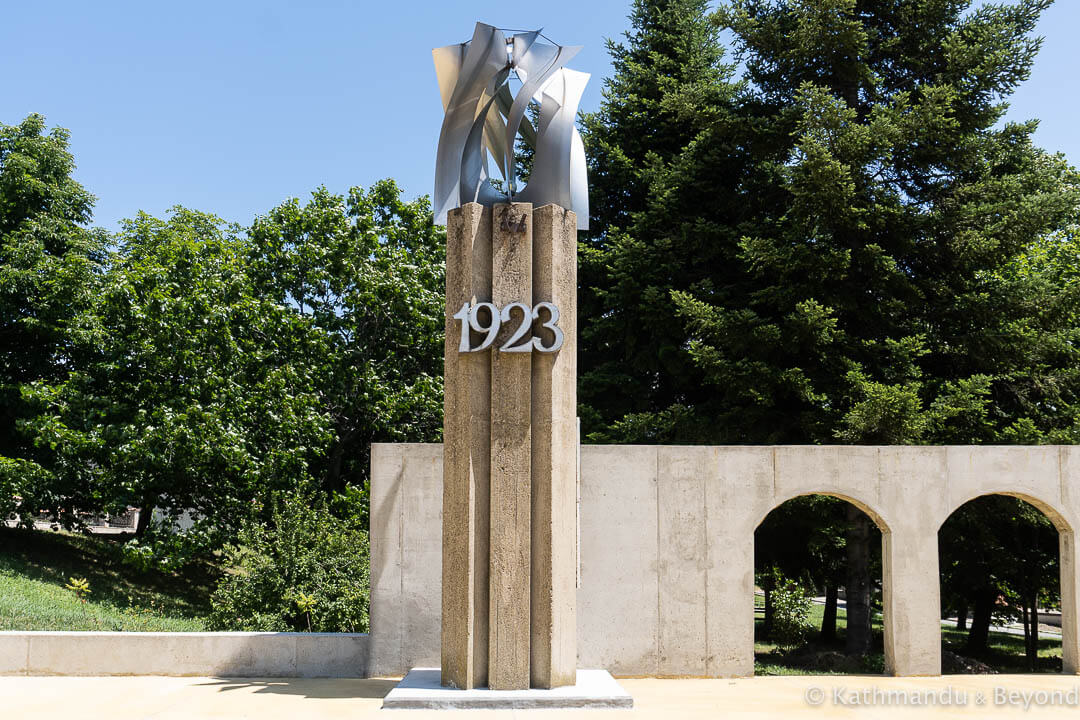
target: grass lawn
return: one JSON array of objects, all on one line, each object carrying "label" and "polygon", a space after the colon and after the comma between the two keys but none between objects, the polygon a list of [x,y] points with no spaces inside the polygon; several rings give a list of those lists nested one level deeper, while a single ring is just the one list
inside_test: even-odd
[{"label": "grass lawn", "polygon": [[[763,607],[758,597],[758,612],[755,622],[755,675],[862,674],[881,674],[884,670],[884,661],[881,616],[876,614],[872,621],[874,636],[871,653],[864,658],[848,658],[843,655],[846,626],[846,614],[843,608],[837,610],[837,641],[826,645],[817,638],[817,631],[812,631],[807,646],[788,653],[781,652],[774,643],[762,639]],[[989,636],[989,651],[975,658],[1001,673],[1029,673],[1024,651],[1023,637],[999,632],[991,632]],[[1061,673],[1061,637],[1042,635],[1039,642],[1039,664],[1037,672]],[[942,649],[965,656],[966,631],[958,631],[954,628],[942,627]],[[823,605],[813,604],[809,618],[815,628],[820,629],[824,609]]]},{"label": "grass lawn", "polygon": [[878,615],[872,620],[874,639],[871,653],[864,658],[848,658],[843,655],[846,629],[846,612],[840,607],[837,612],[837,639],[835,643],[828,644],[820,642],[817,636],[823,618],[824,606],[817,604],[811,606],[810,621],[816,630],[812,631],[806,646],[787,653],[782,652],[776,645],[763,637],[763,601],[758,598],[755,626],[755,675],[797,675],[880,674],[884,668],[881,619]]},{"label": "grass lawn", "polygon": [[[197,563],[177,574],[138,570],[120,562],[118,538],[108,536],[89,536],[40,530],[30,531],[0,527],[0,630],[202,631],[210,608],[209,599],[220,571],[211,564]],[[72,576],[89,581],[91,593],[86,603],[81,603],[64,586]]]},{"label": "grass lawn", "polygon": [[[1023,636],[996,632],[990,632],[989,637],[989,651],[975,658],[989,665],[1001,673],[1030,673],[1025,656]],[[1063,670],[1061,658],[1062,652],[1060,635],[1051,636],[1041,632],[1039,641],[1037,673],[1059,673]],[[958,631],[954,628],[942,627],[943,649],[962,655],[966,655],[964,647],[967,635],[966,631]]]}]

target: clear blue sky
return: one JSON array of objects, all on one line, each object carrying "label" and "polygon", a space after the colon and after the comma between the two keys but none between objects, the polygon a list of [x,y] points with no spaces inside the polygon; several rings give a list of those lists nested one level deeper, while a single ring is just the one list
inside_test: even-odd
[{"label": "clear blue sky", "polygon": [[[410,197],[431,192],[434,155],[442,113],[429,49],[468,39],[475,19],[508,28],[544,27],[546,35],[562,43],[586,46],[571,66],[594,74],[581,106],[588,111],[598,106],[603,77],[611,72],[603,39],[620,36],[628,25],[629,0],[543,0],[539,2],[414,2],[309,1],[59,2],[8,3],[0,15],[0,122],[14,124],[33,111],[71,131],[78,179],[98,197],[95,223],[111,228],[140,209],[158,215],[178,203],[245,224],[290,196],[304,197],[321,183],[336,193],[392,175]],[[1080,25],[1080,0],[1060,0],[1044,17],[1038,32],[1047,39],[1029,82],[1013,97],[1010,119],[1041,118],[1037,141],[1080,165],[1080,55],[1075,34]]]}]

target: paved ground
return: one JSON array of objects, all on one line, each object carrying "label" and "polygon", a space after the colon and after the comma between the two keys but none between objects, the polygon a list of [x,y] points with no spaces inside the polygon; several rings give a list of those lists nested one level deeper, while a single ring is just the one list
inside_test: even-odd
[{"label": "paved ground", "polygon": [[[109,535],[134,534],[134,527],[115,527],[100,525],[94,525],[88,527],[89,532],[93,534]],[[41,521],[35,521],[34,525],[34,529],[40,531],[49,531],[54,529],[59,529],[59,526],[49,522]],[[18,527],[18,521],[9,519],[1,521],[4,527],[13,528]]]},{"label": "paved ground", "polygon": [[[991,633],[1001,633],[1023,637],[1025,635],[1022,624],[1018,623],[1006,626],[993,625],[989,628]],[[1061,627],[1040,623],[1039,628],[1040,639],[1052,638],[1061,639]],[[957,623],[956,619],[942,619],[941,623],[943,627],[951,627],[955,628]]]},{"label": "paved ground", "polygon": [[[488,720],[507,718],[579,718],[587,720],[636,720],[643,717],[661,720],[798,718],[947,718],[1080,717],[1080,677],[1001,675],[997,676],[951,676],[921,679],[856,676],[770,677],[735,680],[621,679],[622,685],[635,697],[634,711],[471,711]],[[381,699],[397,681],[382,679],[352,680],[272,680],[144,677],[110,678],[40,677],[0,677],[0,706],[9,718],[49,715],[90,720],[241,718],[268,720],[396,718],[419,720],[464,716],[468,711],[379,710]],[[911,707],[911,701],[930,698],[951,699],[953,706]],[[870,704],[860,706],[848,704],[861,697]],[[1031,706],[1025,711],[1025,691]]]}]

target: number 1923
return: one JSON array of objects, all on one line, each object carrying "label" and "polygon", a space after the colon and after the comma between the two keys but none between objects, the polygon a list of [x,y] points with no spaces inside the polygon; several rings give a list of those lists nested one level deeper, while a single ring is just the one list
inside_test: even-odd
[{"label": "number 1923", "polygon": [[[467,301],[453,317],[461,322],[459,352],[479,352],[492,347],[503,323],[511,323],[514,309],[519,310],[522,316],[520,323],[514,332],[498,349],[502,352],[530,352],[534,350],[545,353],[554,353],[562,347],[564,338],[563,333],[557,325],[560,316],[558,307],[549,302],[540,302],[531,308],[524,303],[517,302],[506,305],[501,311],[492,303],[483,302],[470,306]],[[548,319],[539,326],[551,332],[554,340],[546,346],[541,337],[532,337],[530,333],[534,322],[540,319],[542,311],[547,311]],[[486,333],[483,343],[475,347],[471,346],[470,329],[479,333]],[[480,316],[481,309],[486,309],[490,319],[485,323]]]}]

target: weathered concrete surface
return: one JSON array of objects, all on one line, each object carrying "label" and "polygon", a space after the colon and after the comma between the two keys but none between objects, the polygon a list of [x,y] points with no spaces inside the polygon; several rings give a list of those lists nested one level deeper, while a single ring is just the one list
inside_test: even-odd
[{"label": "weathered concrete surface", "polygon": [[440,640],[441,535],[442,445],[410,444],[390,445],[374,444],[371,451],[372,467],[371,486],[379,488],[378,496],[371,495],[370,543],[373,560],[371,566],[371,616],[380,618],[378,632],[371,635],[371,657],[388,666],[409,668],[414,666],[438,664]]},{"label": "weathered concrete surface", "polygon": [[[1080,632],[1076,620],[1080,611],[1080,575],[1077,571],[1077,547],[1076,538],[1077,524],[1068,522],[1064,517],[1051,516],[1059,532],[1059,563],[1061,570],[1061,593],[1063,648],[1063,668],[1066,673],[1080,674]],[[1080,447],[1060,447],[1059,457],[1062,503],[1068,517],[1080,519]],[[1066,617],[1072,618],[1073,622],[1065,622]]]},{"label": "weathered concrete surface", "polygon": [[[531,484],[531,395],[532,353],[494,350],[489,353],[491,365],[491,447],[489,631],[488,685],[491,689],[516,690],[529,688],[530,678]],[[495,204],[493,215],[492,254],[493,258],[492,301],[499,310],[520,302],[528,304],[532,297],[532,205],[527,203]],[[513,314],[502,325],[494,345],[500,348],[508,341],[522,320],[521,315]],[[525,223],[523,233],[516,230],[522,217]]]},{"label": "weathered concrete surface", "polygon": [[[558,324],[564,335],[564,346],[556,353],[531,353],[531,414],[532,436],[531,459],[531,615],[530,660],[531,688],[548,688],[574,684],[577,667],[576,588],[577,566],[576,488],[577,474],[576,369],[577,215],[554,205],[546,205],[533,212],[533,303],[550,302],[560,309]],[[549,344],[554,338],[542,337],[542,341]]]},{"label": "weathered concrete surface", "polygon": [[[1063,703],[1076,686],[1076,678],[1042,674],[1038,675],[978,675],[923,678],[789,676],[715,680],[622,679],[618,682],[634,699],[634,709],[605,711],[587,709],[558,711],[558,720],[676,720],[773,720],[821,720],[825,718],[912,720],[959,718],[1076,718],[1077,708]],[[39,716],[42,706],[77,709],[79,720],[113,720],[117,718],[153,718],[157,720],[186,720],[256,718],[260,720],[294,720],[312,718],[323,720],[374,720],[397,716],[413,720],[447,720],[444,710],[416,710],[395,714],[380,710],[385,695],[397,684],[397,679],[265,679],[137,677],[0,677],[0,694],[7,714],[14,718]],[[838,706],[832,697],[834,690],[880,692],[882,698],[913,696],[957,699],[953,706],[927,708],[925,704]],[[493,710],[482,716],[491,720],[512,720],[523,715],[513,710]],[[1033,699],[1057,697],[1057,703],[1037,704],[1025,713],[1021,691]],[[995,698],[995,689],[1016,693],[1014,704],[1000,704]],[[983,707],[976,704],[977,692],[987,700]]]},{"label": "weathered concrete surface", "polygon": [[[659,561],[656,462],[655,449],[645,446],[594,446],[581,449],[581,504],[580,521],[582,586],[578,592],[578,640],[579,662],[583,667],[603,667],[618,675],[656,675],[659,671],[657,648],[659,641]],[[609,472],[613,482],[591,482],[591,478],[605,477]],[[619,592],[590,592],[602,586]]]},{"label": "weathered concrete surface", "polygon": [[150,675],[185,676],[223,675],[238,677],[367,677],[369,673],[370,644],[368,634],[328,633],[260,633],[226,632],[189,633],[157,632],[1,632],[0,637],[0,675],[68,675],[77,676]]},{"label": "weathered concrete surface", "polygon": [[[657,484],[657,533],[659,568],[658,587],[659,647],[658,674],[665,676],[699,675],[706,666],[708,628],[710,620],[706,592],[711,552],[706,536],[705,497],[706,476],[712,468],[709,448],[664,447],[657,450],[657,472],[662,481]],[[712,620],[722,623],[726,620],[722,616]]]},{"label": "weathered concrete surface", "polygon": [[29,665],[29,633],[17,632],[0,632],[0,675],[25,675]]},{"label": "weathered concrete surface", "polygon": [[[488,209],[472,202],[448,214],[445,337],[444,461],[442,490],[441,625],[442,683],[458,690],[486,686],[503,691],[573,684],[576,670],[576,461],[578,440],[576,418],[576,216],[551,204],[535,212],[529,203],[498,204]],[[490,302],[501,314],[501,327],[489,351],[461,353],[462,332],[470,332],[455,315],[475,302]],[[405,654],[403,626],[414,619],[427,617],[403,591],[408,606],[390,610],[399,629],[386,635],[392,654]],[[563,336],[562,348],[556,353],[534,352],[534,334],[549,346],[555,338],[541,325],[554,320]],[[532,310],[538,302],[553,303],[562,313],[533,317]],[[388,582],[410,583],[409,573],[387,570]],[[386,523],[378,523],[379,543],[384,542]],[[472,347],[484,339],[473,331]]]},{"label": "weathered concrete surface", "polygon": [[[964,502],[987,493],[1007,493],[1027,499],[1048,514],[1060,533],[1064,666],[1067,673],[1077,673],[1077,599],[1080,594],[1076,569],[1074,531],[1080,518],[1080,451],[1072,447],[707,447],[585,446],[581,450],[581,586],[578,591],[578,665],[607,668],[617,675],[663,675],[738,676],[753,673],[753,530],[773,508],[798,495],[826,492],[852,501],[873,517],[883,535],[885,650],[889,673],[908,676],[940,673],[940,623],[937,533],[943,521]],[[375,605],[373,612],[373,673],[402,674],[413,666],[438,664],[438,641],[438,613],[412,617],[407,629],[391,610],[389,628]],[[441,446],[380,446],[373,449],[373,526],[418,525],[416,532],[436,541],[440,536],[440,519],[431,515],[376,518],[379,507],[393,507],[386,498],[402,483],[439,498],[441,472],[406,478],[382,466],[403,468],[402,456],[417,453],[437,463]],[[373,596],[401,606],[418,607],[405,586],[438,597],[440,569],[413,563],[402,579],[404,549],[373,542],[372,568]],[[407,646],[412,662],[400,662]],[[382,577],[399,584],[382,588]]]},{"label": "weathered concrete surface", "polygon": [[442,662],[443,682],[451,687],[466,688],[486,686],[488,665],[488,563],[490,474],[491,364],[487,353],[459,353],[462,324],[452,316],[466,303],[491,302],[492,279],[492,211],[474,202],[448,212],[447,229],[444,431],[445,448],[443,514],[448,520],[442,531]]},{"label": "weathered concrete surface", "polygon": [[491,690],[486,688],[466,690],[444,687],[440,682],[440,668],[414,668],[383,700],[382,709],[406,709],[457,710],[576,709],[581,708],[604,709],[629,709],[633,707],[633,699],[606,670],[590,669],[576,671],[575,682],[554,688],[528,688],[520,690]]},{"label": "weathered concrete surface", "polygon": [[710,473],[705,485],[705,503],[707,538],[712,560],[706,586],[706,600],[710,622],[706,630],[708,653],[703,675],[736,677],[753,674],[753,656],[746,653],[745,648],[754,646],[754,554],[752,541],[748,543],[762,510],[772,502],[775,478],[772,447],[740,447],[736,448],[713,448],[707,464]]}]

